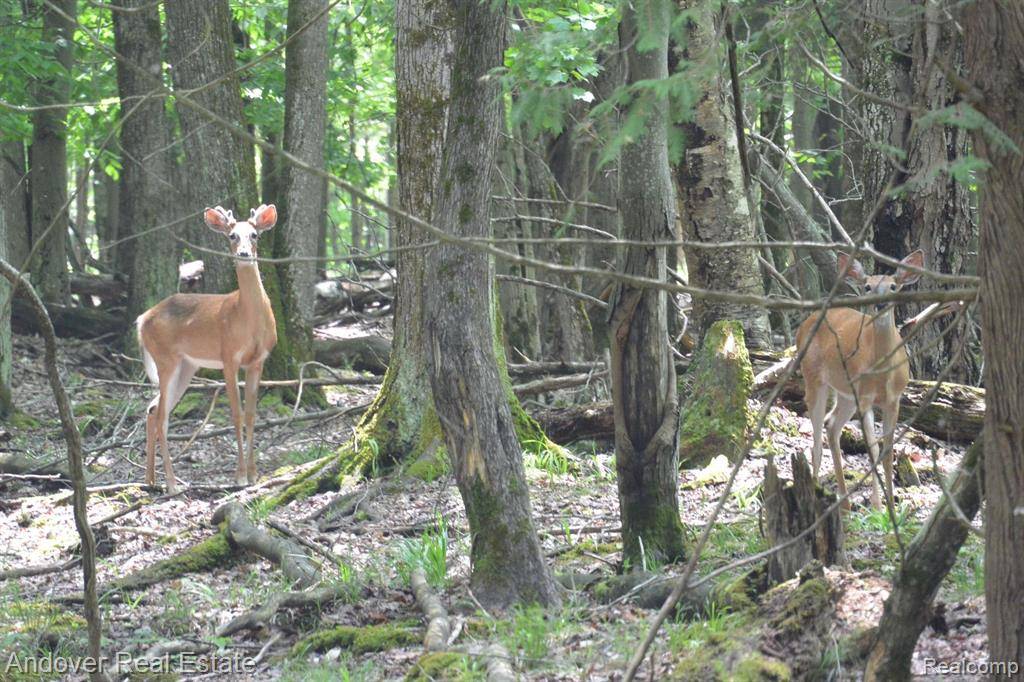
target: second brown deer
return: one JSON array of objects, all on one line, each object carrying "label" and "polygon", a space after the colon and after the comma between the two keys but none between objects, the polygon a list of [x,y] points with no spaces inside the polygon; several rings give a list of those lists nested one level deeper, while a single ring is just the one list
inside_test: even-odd
[{"label": "second brown deer", "polygon": [[[876,305],[871,315],[849,308],[834,308],[827,311],[824,319],[812,336],[820,314],[813,315],[800,326],[796,341],[798,350],[807,347],[799,367],[804,377],[805,399],[813,430],[812,457],[813,475],[817,478],[822,456],[822,429],[827,420],[828,443],[833,459],[838,495],[845,500],[842,506],[849,508],[840,447],[840,434],[845,424],[859,411],[872,462],[876,465],[879,459],[878,443],[874,430],[874,407],[881,409],[883,421],[882,459],[887,499],[893,499],[893,439],[899,414],[901,396],[910,379],[908,357],[903,340],[895,324],[893,304]],[[924,268],[924,254],[918,249],[902,260],[895,274],[868,276],[860,263],[843,252],[838,255],[838,270],[862,295],[893,293],[917,281],[919,274],[905,267]],[[876,475],[872,475],[872,503],[876,508],[881,506]],[[836,396],[835,406],[826,418],[826,410],[830,392]]]},{"label": "second brown deer", "polygon": [[[252,211],[248,221],[236,221],[231,211],[218,207],[205,209],[204,218],[207,226],[228,238],[231,254],[235,260],[239,289],[227,294],[175,294],[155,305],[137,318],[138,336],[147,375],[159,388],[159,394],[149,405],[147,413],[146,484],[155,485],[155,450],[158,444],[162,451],[167,490],[174,493],[176,486],[166,436],[169,416],[199,368],[223,369],[238,448],[238,460],[235,478],[237,484],[255,483],[257,473],[253,447],[256,401],[264,361],[277,342],[275,317],[262,283],[257,263],[257,241],[260,233],[273,227],[278,218],[275,205],[263,205]],[[246,370],[244,416],[248,452],[243,448],[242,416],[237,379],[239,367]]]}]

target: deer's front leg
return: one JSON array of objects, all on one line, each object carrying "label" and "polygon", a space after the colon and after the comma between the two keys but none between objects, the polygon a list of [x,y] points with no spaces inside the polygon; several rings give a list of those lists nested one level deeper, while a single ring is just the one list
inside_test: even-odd
[{"label": "deer's front leg", "polygon": [[237,485],[246,485],[246,481],[243,450],[242,425],[242,417],[239,393],[237,382],[238,366],[224,362],[224,375],[231,412],[235,429],[238,452],[238,460],[235,479]]},{"label": "deer's front leg", "polygon": [[245,421],[247,456],[246,476],[249,484],[255,483],[257,478],[257,471],[254,450],[254,428],[256,409],[258,402],[258,393],[263,365],[262,361],[251,365],[246,370],[245,395]]}]

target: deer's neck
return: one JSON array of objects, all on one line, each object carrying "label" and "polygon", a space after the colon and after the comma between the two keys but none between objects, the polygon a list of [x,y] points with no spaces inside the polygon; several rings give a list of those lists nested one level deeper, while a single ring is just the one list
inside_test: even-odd
[{"label": "deer's neck", "polygon": [[259,319],[264,316],[269,304],[262,282],[258,266],[254,264],[240,264],[235,266],[239,289],[239,299],[243,312],[252,319]]},{"label": "deer's neck", "polygon": [[875,318],[873,323],[875,342],[874,346],[877,357],[883,357],[889,354],[901,341],[900,336],[895,325],[894,314],[894,310],[891,306],[885,313]]}]

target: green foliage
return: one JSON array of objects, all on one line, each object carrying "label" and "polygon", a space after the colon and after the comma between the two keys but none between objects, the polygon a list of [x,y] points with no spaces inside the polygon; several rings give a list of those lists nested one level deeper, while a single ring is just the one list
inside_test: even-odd
[{"label": "green foliage", "polygon": [[404,583],[408,584],[412,569],[422,568],[430,584],[437,588],[443,588],[447,581],[447,558],[449,542],[447,523],[439,511],[436,515],[434,528],[423,533],[421,537],[404,541],[401,547],[398,568],[400,577]]}]

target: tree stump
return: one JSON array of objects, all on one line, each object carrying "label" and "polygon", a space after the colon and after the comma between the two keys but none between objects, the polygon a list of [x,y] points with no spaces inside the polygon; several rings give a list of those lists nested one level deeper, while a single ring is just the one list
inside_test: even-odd
[{"label": "tree stump", "polygon": [[753,372],[745,344],[742,325],[735,321],[723,320],[714,323],[705,335],[704,343],[680,383],[680,394],[685,397],[680,416],[680,464],[688,468],[703,467],[716,456],[723,454],[733,463],[741,454],[751,420],[747,402],[753,386]]},{"label": "tree stump", "polygon": [[[774,547],[790,541],[812,525],[836,500],[835,495],[824,490],[814,480],[805,457],[799,454],[792,454],[791,459],[794,480],[788,484],[779,478],[773,459],[769,459],[765,470],[764,499],[765,531],[770,546]],[[774,585],[796,576],[798,571],[814,558],[824,565],[847,564],[843,549],[843,530],[838,508],[807,535],[769,558],[769,579]]]}]

